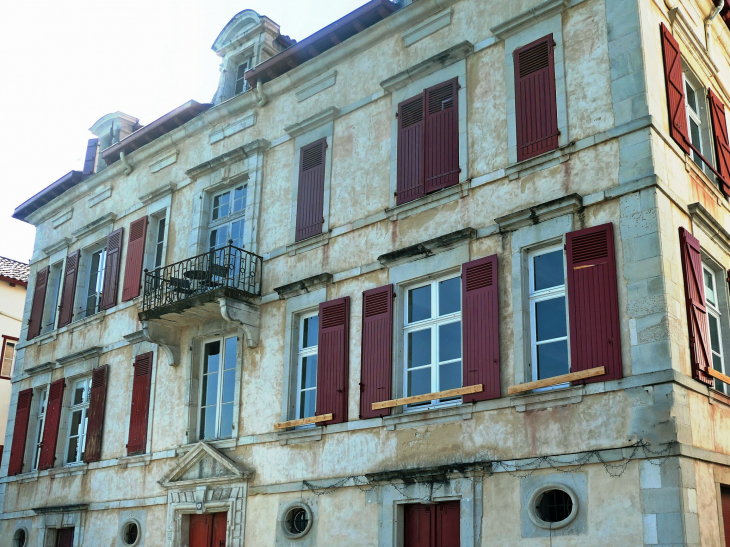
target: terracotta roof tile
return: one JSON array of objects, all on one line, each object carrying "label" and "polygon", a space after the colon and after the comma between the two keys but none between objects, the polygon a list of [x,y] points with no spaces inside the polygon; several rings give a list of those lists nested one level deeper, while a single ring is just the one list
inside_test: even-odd
[{"label": "terracotta roof tile", "polygon": [[0,277],[3,277],[19,281],[26,284],[28,283],[30,267],[29,265],[9,259],[4,257],[0,257]]}]

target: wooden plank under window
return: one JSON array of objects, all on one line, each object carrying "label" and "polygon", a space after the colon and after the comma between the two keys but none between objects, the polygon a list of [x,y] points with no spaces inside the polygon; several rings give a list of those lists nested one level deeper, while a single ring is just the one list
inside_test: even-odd
[{"label": "wooden plank under window", "polygon": [[278,430],[281,429],[285,429],[305,425],[313,424],[321,422],[328,421],[333,419],[333,415],[329,412],[328,414],[320,415],[302,419],[291,420],[278,423],[274,424],[274,429]]},{"label": "wooden plank under window", "polygon": [[718,371],[711,367],[708,367],[706,370],[707,374],[725,383],[730,385],[730,376],[728,376]]},{"label": "wooden plank under window", "polygon": [[535,381],[508,387],[508,395],[512,395],[518,393],[542,388],[585,379],[603,375],[605,374],[605,367],[601,366],[576,372]]},{"label": "wooden plank under window", "polygon": [[414,396],[373,403],[372,404],[373,410],[385,408],[390,408],[403,405],[424,402],[439,399],[460,396],[479,392],[483,391],[483,384],[478,385],[468,386],[454,389]]}]

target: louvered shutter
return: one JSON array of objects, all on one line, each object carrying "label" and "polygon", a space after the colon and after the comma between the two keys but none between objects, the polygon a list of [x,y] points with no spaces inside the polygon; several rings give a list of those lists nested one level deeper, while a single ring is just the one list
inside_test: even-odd
[{"label": "louvered shutter", "polygon": [[730,143],[728,137],[728,133],[724,105],[711,89],[708,89],[708,96],[710,107],[712,125],[717,163],[717,170],[722,177],[720,183],[723,191],[726,195],[730,195]]},{"label": "louvered shutter", "polygon": [[438,547],[436,542],[435,515],[437,510],[435,505],[411,504],[405,506],[404,515],[404,547]]},{"label": "louvered shutter", "polygon": [[393,285],[377,288],[363,292],[363,312],[360,399],[360,419],[390,415],[390,409],[372,410],[372,403],[384,401],[391,398],[392,390],[392,353],[393,331]]},{"label": "louvered shutter", "polygon": [[425,194],[424,179],[424,137],[425,133],[424,112],[424,94],[422,93],[417,96],[400,103],[398,107],[397,184],[396,201],[398,205],[417,199]]},{"label": "louvered shutter", "polygon": [[523,161],[557,148],[559,132],[557,122],[556,92],[553,48],[555,43],[551,34],[514,51],[517,160]]},{"label": "louvered shutter", "polygon": [[19,392],[16,408],[15,419],[11,449],[8,470],[8,475],[11,476],[22,473],[26,447],[28,426],[30,417],[31,405],[33,389],[27,389]]},{"label": "louvered shutter", "polygon": [[148,217],[144,216],[130,224],[123,288],[122,301],[127,301],[139,296],[142,280],[142,273],[147,225],[148,225]]},{"label": "louvered shutter", "polygon": [[211,547],[213,514],[194,514],[189,517],[190,520],[189,547]]},{"label": "louvered shutter", "polygon": [[65,264],[65,271],[61,299],[58,324],[59,328],[71,323],[73,316],[75,296],[80,256],[80,252],[78,250],[67,256]]},{"label": "louvered shutter", "polygon": [[333,413],[333,419],[323,423],[324,425],[338,423],[347,422],[347,407],[349,355],[349,296],[320,304],[319,309],[318,361],[317,370],[316,411],[318,415]]},{"label": "louvered shutter", "polygon": [[708,385],[714,385],[713,378],[705,373],[712,364],[708,323],[705,298],[700,241],[684,228],[679,228],[680,238],[681,256],[684,278],[685,296],[689,334],[690,350],[693,377],[698,380]]},{"label": "louvered shutter", "polygon": [[436,547],[460,547],[460,503],[457,501],[439,503],[436,507]]},{"label": "louvered shutter", "polygon": [[462,291],[463,385],[468,386],[482,384],[484,391],[463,396],[463,402],[476,402],[500,397],[499,309],[498,274],[497,254],[462,264]]},{"label": "louvered shutter", "polygon": [[83,175],[89,176],[95,172],[96,166],[96,162],[98,151],[98,138],[93,138],[88,141],[83,170]]},{"label": "louvered shutter", "polygon": [[685,96],[680,49],[677,42],[667,27],[661,22],[662,47],[669,116],[670,135],[685,152],[690,153],[685,103]]},{"label": "louvered shutter", "polygon": [[730,488],[726,486],[721,486],[721,504],[723,524],[724,538],[725,539],[724,544],[726,547],[730,547]]},{"label": "louvered shutter", "polygon": [[456,78],[425,90],[426,107],[424,149],[424,189],[426,193],[457,184],[459,177],[458,107],[458,81]]},{"label": "louvered shutter", "polygon": [[27,334],[27,340],[31,340],[40,334],[42,327],[43,313],[49,275],[50,271],[50,266],[38,271],[36,275],[35,285]]},{"label": "louvered shutter", "polygon": [[153,352],[149,352],[136,357],[134,365],[134,373],[128,442],[127,447],[128,455],[140,453],[144,453],[146,449],[148,424]]},{"label": "louvered shutter", "polygon": [[119,281],[120,263],[123,229],[122,227],[109,235],[107,239],[107,249],[100,309],[105,310],[114,307],[117,303]]},{"label": "louvered shutter", "polygon": [[607,372],[603,375],[586,380],[584,382],[595,382],[622,378],[622,368],[619,321],[617,284],[613,228],[610,223],[566,234],[567,276],[567,285],[570,331],[571,373],[603,366]]},{"label": "louvered shutter", "polygon": [[300,153],[300,163],[297,205],[297,213],[295,241],[300,241],[322,233],[323,221],[325,162],[327,146],[326,137],[301,148]]},{"label": "louvered shutter", "polygon": [[56,450],[59,431],[63,398],[63,394],[65,385],[64,378],[54,382],[50,385],[48,399],[46,409],[46,414],[39,463],[39,469],[42,470],[48,469],[53,467],[56,459]]},{"label": "louvered shutter", "polygon": [[104,418],[105,399],[108,368],[108,364],[94,368],[92,374],[92,383],[90,393],[86,442],[84,454],[84,461],[87,463],[99,461],[101,454],[101,446]]}]

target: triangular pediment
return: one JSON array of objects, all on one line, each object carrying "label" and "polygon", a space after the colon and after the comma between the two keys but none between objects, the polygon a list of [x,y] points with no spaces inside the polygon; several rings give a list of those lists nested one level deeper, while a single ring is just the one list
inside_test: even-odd
[{"label": "triangular pediment", "polygon": [[244,35],[248,30],[261,23],[262,18],[255,10],[247,9],[240,12],[233,17],[220,33],[213,44],[212,49],[217,52],[226,45]]},{"label": "triangular pediment", "polygon": [[238,482],[248,480],[253,473],[246,470],[211,445],[201,441],[192,448],[159,482],[164,488],[170,488],[183,486],[206,485],[230,482]]}]

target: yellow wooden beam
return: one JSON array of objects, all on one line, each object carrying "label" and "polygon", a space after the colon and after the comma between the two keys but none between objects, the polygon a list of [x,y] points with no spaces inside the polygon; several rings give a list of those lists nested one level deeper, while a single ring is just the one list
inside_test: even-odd
[{"label": "yellow wooden beam", "polygon": [[468,386],[454,389],[414,396],[373,403],[372,404],[372,409],[375,410],[386,408],[390,408],[403,405],[429,401],[439,399],[460,396],[483,391],[483,384],[478,385]]},{"label": "yellow wooden beam", "polygon": [[545,379],[508,387],[508,395],[511,395],[537,389],[585,379],[598,376],[605,374],[605,367],[598,367]]},{"label": "yellow wooden beam", "polygon": [[707,373],[708,375],[717,379],[725,383],[730,385],[730,377],[717,371],[711,367],[707,367]]},{"label": "yellow wooden beam", "polygon": [[278,430],[281,429],[285,429],[305,425],[328,421],[333,419],[333,415],[330,413],[323,415],[315,416],[307,418],[281,422],[274,425],[274,429]]}]

